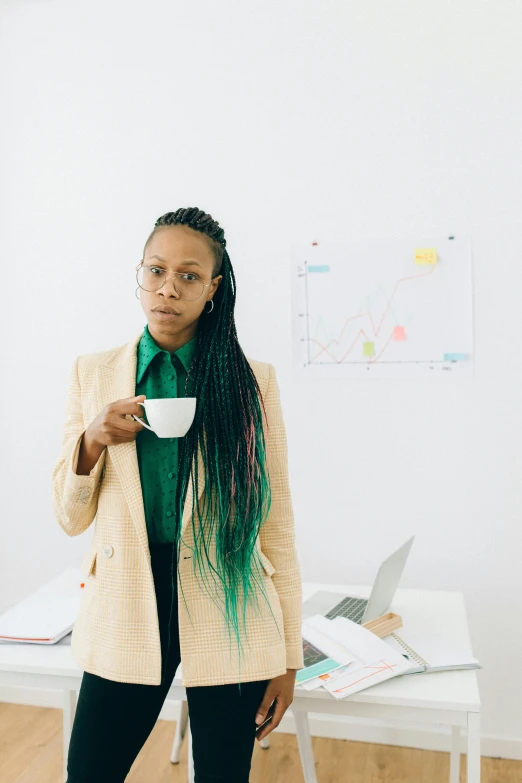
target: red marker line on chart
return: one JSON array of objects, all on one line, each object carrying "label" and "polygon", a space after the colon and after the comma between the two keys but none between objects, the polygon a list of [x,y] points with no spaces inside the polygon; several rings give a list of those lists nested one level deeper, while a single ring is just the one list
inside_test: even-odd
[{"label": "red marker line on chart", "polygon": [[[342,362],[351,352],[357,343],[361,335],[365,336],[367,341],[371,341],[366,334],[363,329],[360,329],[355,340],[343,357],[339,360],[329,351],[328,346],[334,343],[340,345],[347,324],[355,320],[365,318],[369,318],[374,337],[378,336],[398,290],[400,284],[431,275],[437,267],[433,266],[429,271],[399,279],[396,283],[380,321],[376,328],[371,310],[348,318],[344,322],[339,338],[334,338],[327,346],[322,344],[313,338],[310,338],[310,342],[314,342],[322,348],[315,356],[310,359],[310,363],[314,361],[325,351],[334,361]],[[374,363],[377,359],[381,357],[391,341],[393,336],[393,331],[392,334],[384,347],[381,351],[378,356],[374,357],[369,363]]]}]

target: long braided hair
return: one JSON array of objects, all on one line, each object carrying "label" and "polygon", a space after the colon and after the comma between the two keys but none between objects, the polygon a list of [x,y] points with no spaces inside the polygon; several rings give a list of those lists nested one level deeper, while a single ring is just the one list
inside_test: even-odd
[{"label": "long braided hair", "polygon": [[[208,592],[224,614],[229,634],[234,630],[240,661],[242,646],[240,619],[246,636],[246,609],[248,600],[255,607],[259,591],[270,606],[263,583],[261,562],[254,542],[270,510],[272,498],[263,425],[263,413],[267,427],[265,406],[256,377],[239,343],[234,318],[236,284],[223,230],[211,216],[194,206],[166,213],[157,219],[145,247],[158,227],[183,224],[207,236],[215,259],[212,276],[223,275],[213,297],[214,307],[210,312],[203,311],[198,322],[197,347],[187,375],[184,395],[197,397],[195,416],[192,425],[180,441],[176,503],[177,512],[176,551],[179,559],[181,517],[189,481],[192,480],[192,499],[193,565],[206,586],[211,575],[214,589]],[[205,490],[199,499],[197,459],[199,445],[205,470]],[[210,553],[215,551],[215,565],[211,562]]]}]

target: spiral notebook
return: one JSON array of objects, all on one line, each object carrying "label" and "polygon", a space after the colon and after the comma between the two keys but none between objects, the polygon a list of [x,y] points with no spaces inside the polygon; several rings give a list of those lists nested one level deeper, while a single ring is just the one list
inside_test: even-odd
[{"label": "spiral notebook", "polygon": [[464,649],[460,649],[439,636],[421,634],[401,629],[400,636],[396,631],[382,639],[400,653],[416,668],[408,670],[405,674],[412,674],[422,672],[431,672],[461,669],[478,669],[482,668],[481,664]]}]

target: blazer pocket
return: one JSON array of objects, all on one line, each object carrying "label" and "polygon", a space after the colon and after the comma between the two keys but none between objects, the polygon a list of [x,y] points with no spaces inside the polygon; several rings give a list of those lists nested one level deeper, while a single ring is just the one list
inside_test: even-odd
[{"label": "blazer pocket", "polygon": [[97,548],[93,545],[89,550],[82,563],[80,567],[81,571],[85,573],[88,576],[92,575],[95,571],[96,562],[97,554]]},{"label": "blazer pocket", "polygon": [[258,549],[262,565],[266,573],[270,576],[276,572],[276,570],[266,555],[260,550]]}]

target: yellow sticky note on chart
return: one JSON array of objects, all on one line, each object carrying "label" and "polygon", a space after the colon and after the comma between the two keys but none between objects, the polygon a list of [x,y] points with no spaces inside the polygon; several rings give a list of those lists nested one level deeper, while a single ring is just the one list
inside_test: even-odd
[{"label": "yellow sticky note on chart", "polygon": [[437,250],[434,248],[420,248],[415,250],[415,263],[424,265],[429,264],[429,265],[437,263]]}]

